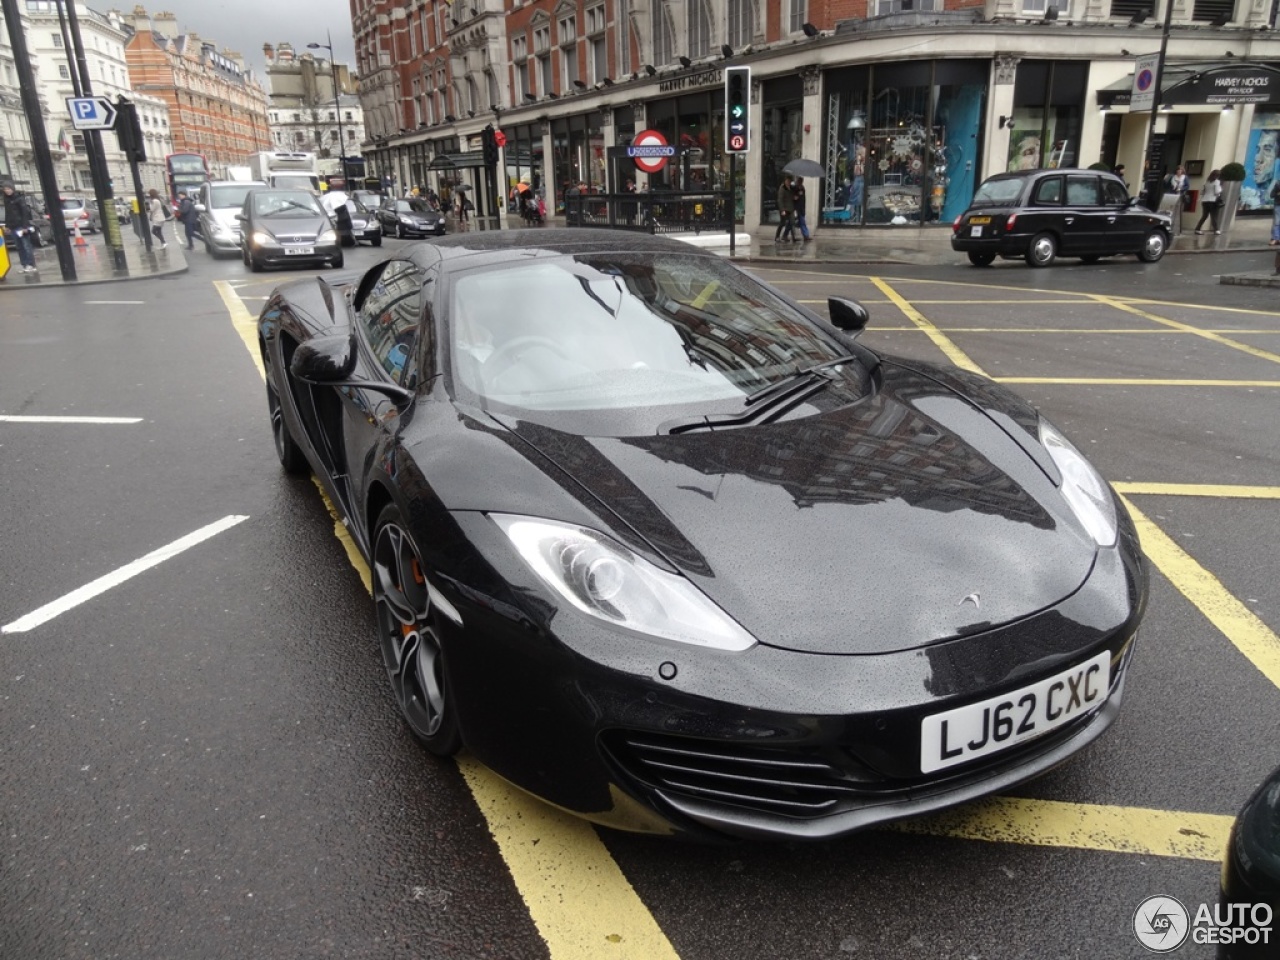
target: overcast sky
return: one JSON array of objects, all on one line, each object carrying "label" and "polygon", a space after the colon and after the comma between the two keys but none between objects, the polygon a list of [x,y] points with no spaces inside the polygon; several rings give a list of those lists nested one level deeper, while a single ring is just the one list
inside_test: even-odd
[{"label": "overcast sky", "polygon": [[[287,42],[303,52],[309,42],[327,43],[326,30],[331,32],[336,62],[355,69],[350,7],[348,0],[118,0],[112,3],[101,0],[83,0],[92,9],[103,11],[113,8],[128,12],[139,1],[151,15],[167,10],[177,17],[179,29],[198,34],[202,39],[217,43],[219,48],[239,51],[265,84],[263,44]],[[311,51],[327,59],[327,50]]]}]

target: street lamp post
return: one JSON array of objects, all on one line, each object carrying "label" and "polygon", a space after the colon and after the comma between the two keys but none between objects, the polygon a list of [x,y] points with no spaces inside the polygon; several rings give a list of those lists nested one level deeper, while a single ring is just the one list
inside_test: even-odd
[{"label": "street lamp post", "polygon": [[328,50],[337,122],[337,129],[339,142],[338,147],[340,170],[346,190],[350,192],[350,185],[346,183],[347,179],[347,169],[345,163],[345,143],[342,125],[341,114],[340,93],[337,69],[331,39],[331,31],[327,30],[326,35],[329,42],[325,44],[315,43],[307,43],[308,48],[313,49],[323,48]]}]

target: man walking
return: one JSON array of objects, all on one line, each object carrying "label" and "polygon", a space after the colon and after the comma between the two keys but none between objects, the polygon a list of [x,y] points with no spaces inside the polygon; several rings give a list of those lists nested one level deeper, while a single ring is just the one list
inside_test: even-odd
[{"label": "man walking", "polygon": [[25,196],[17,192],[15,185],[7,182],[3,187],[6,230],[15,234],[22,272],[32,273],[38,271],[34,256],[35,227],[30,204]]},{"label": "man walking", "polygon": [[783,179],[777,190],[776,197],[779,219],[779,223],[775,233],[775,242],[793,242],[795,238],[793,218],[795,209],[795,204],[791,174],[784,174]]},{"label": "man walking", "polygon": [[804,243],[811,240],[805,216],[806,206],[806,192],[802,177],[796,177],[793,186],[793,192],[795,223],[801,234]]},{"label": "man walking", "polygon": [[179,204],[176,218],[183,224],[188,250],[194,250],[194,240],[198,225],[198,214],[195,208],[195,204],[185,191],[178,192]]}]

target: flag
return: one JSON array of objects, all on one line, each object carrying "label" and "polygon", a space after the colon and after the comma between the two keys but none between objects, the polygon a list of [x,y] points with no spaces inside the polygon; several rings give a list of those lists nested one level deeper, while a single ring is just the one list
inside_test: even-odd
[{"label": "flag", "polygon": [[58,147],[64,153],[70,153],[74,152],[74,146],[65,128],[60,128],[58,143]]}]

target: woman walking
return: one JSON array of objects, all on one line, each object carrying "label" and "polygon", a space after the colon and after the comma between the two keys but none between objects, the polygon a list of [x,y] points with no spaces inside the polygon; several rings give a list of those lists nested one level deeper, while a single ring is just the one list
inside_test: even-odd
[{"label": "woman walking", "polygon": [[148,192],[148,219],[152,234],[159,243],[162,248],[167,247],[167,243],[164,239],[163,226],[167,218],[165,214],[164,202],[161,198],[157,189],[151,188]]},{"label": "woman walking", "polygon": [[1204,235],[1202,227],[1207,219],[1211,220],[1214,235],[1220,235],[1220,213],[1222,189],[1220,179],[1220,170],[1215,169],[1210,172],[1203,186],[1200,197],[1202,209],[1201,216],[1195,227],[1195,235]]}]

